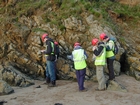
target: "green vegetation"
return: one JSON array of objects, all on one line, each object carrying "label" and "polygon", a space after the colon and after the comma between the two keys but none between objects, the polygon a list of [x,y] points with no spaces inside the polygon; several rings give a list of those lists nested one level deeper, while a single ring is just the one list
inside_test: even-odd
[{"label": "green vegetation", "polygon": [[[0,13],[4,13],[4,11],[10,11],[8,15],[9,16],[15,16],[14,19],[17,19],[22,16],[23,15],[25,15],[29,17],[36,13],[36,9],[37,11],[38,9],[44,13],[41,15],[44,21],[44,22],[48,23],[48,22],[53,25],[57,25],[61,30],[65,29],[65,28],[62,23],[62,19],[63,20],[71,16],[77,17],[77,18],[82,20],[82,13],[85,12],[88,14],[92,14],[96,17],[94,18],[97,19],[102,22],[109,25],[110,27],[114,27],[112,28],[117,31],[119,30],[113,21],[108,12],[109,10],[112,11],[125,21],[129,21],[130,19],[134,20],[131,22],[138,22],[136,21],[140,20],[140,5],[139,5],[132,7],[128,5],[124,5],[120,4],[117,2],[112,2],[109,0],[52,0],[52,3],[51,0],[23,0],[19,1],[14,5],[14,9],[12,5],[10,5],[5,7],[1,7],[0,9]],[[4,19],[0,19],[1,21]],[[17,21],[19,20],[15,20]],[[91,1],[93,2],[90,2]]]},{"label": "green vegetation", "polygon": [[31,12],[30,11],[34,12],[32,11],[42,7],[47,1],[45,0],[35,0],[37,1],[33,0],[25,0],[21,2],[20,2],[16,5],[17,13],[18,16],[25,15],[29,16],[28,15],[27,13]]},{"label": "green vegetation", "polygon": [[132,7],[128,5],[118,5],[118,9],[117,7],[114,11],[118,13],[118,14],[122,14],[127,17],[129,17],[138,18],[136,17],[140,18],[140,6],[136,6]]},{"label": "green vegetation", "polygon": [[47,31],[40,28],[33,28],[32,31],[35,32],[47,32]]}]

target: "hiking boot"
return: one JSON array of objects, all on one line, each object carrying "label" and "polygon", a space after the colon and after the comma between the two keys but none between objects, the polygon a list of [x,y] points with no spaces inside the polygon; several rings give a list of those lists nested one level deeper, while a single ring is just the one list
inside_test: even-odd
[{"label": "hiking boot", "polygon": [[79,92],[85,92],[89,89],[85,88],[83,90],[79,90]]},{"label": "hiking boot", "polygon": [[50,83],[50,78],[46,77],[46,82],[43,84],[49,85]]},{"label": "hiking boot", "polygon": [[101,89],[96,88],[95,91],[105,91],[106,89],[105,88]]},{"label": "hiking boot", "polygon": [[55,87],[56,86],[56,82],[54,81],[51,82],[51,84],[50,82],[48,86],[51,87]]}]

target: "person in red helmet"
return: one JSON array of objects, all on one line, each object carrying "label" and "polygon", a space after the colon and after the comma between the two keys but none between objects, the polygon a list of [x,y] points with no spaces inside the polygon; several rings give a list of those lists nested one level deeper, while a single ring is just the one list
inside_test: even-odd
[{"label": "person in red helmet", "polygon": [[80,43],[76,42],[74,45],[74,47],[79,46],[80,46]]},{"label": "person in red helmet", "polygon": [[105,33],[101,33],[100,36],[100,40],[103,41],[106,35]]},{"label": "person in red helmet", "polygon": [[100,41],[96,38],[95,37],[92,41],[93,49],[93,53],[96,58],[95,57],[95,62],[94,63],[96,67],[96,74],[98,82],[98,84],[99,84],[97,89],[94,90],[98,91],[104,91],[106,88],[106,82],[104,74],[104,67],[106,63],[106,51],[105,46],[103,42],[98,42]]},{"label": "person in red helmet", "polygon": [[113,63],[115,59],[115,56],[112,49],[114,48],[114,42],[111,40],[110,39],[105,33],[104,34],[100,34],[100,40],[104,42],[106,45],[106,54],[107,62],[107,66],[109,73],[109,81],[114,81],[115,79],[114,70]]},{"label": "person in red helmet", "polygon": [[43,34],[42,36],[42,40],[44,43],[45,45],[46,43],[46,49],[45,50],[41,50],[41,52],[45,54],[47,63],[46,66],[46,85],[47,83],[49,87],[54,87],[56,85],[56,81],[55,68],[55,56],[54,47],[54,43],[52,39],[50,38],[49,38],[48,34]]},{"label": "person in red helmet", "polygon": [[47,32],[46,34],[45,32],[42,36],[42,41],[44,41],[44,38],[48,36]]},{"label": "person in red helmet", "polygon": [[88,90],[84,87],[84,83],[86,72],[86,67],[87,65],[85,60],[87,59],[87,55],[85,51],[80,45],[80,43],[76,42],[74,45],[74,50],[72,51],[72,55],[67,57],[69,58],[67,59],[70,59],[74,61],[74,67],[76,71],[76,76],[78,84],[79,90],[79,92],[85,92]]}]

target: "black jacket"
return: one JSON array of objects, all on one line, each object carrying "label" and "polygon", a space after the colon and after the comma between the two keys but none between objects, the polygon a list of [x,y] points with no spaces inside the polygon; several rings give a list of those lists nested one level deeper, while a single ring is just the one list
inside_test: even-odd
[{"label": "black jacket", "polygon": [[54,61],[55,60],[54,47],[55,49],[54,44],[54,43],[52,39],[51,38],[48,38],[47,42],[46,40],[46,49],[45,53],[47,56],[47,60]]},{"label": "black jacket", "polygon": [[103,42],[99,42],[98,45],[97,50],[96,48],[93,52],[95,56],[98,56],[102,54],[104,47],[104,43]]}]

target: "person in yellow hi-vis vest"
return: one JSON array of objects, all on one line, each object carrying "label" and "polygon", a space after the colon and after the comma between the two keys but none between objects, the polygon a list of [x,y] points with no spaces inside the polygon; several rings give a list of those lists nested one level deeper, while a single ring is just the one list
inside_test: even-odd
[{"label": "person in yellow hi-vis vest", "polygon": [[81,92],[86,92],[87,90],[88,89],[84,87],[84,82],[86,73],[86,69],[87,65],[85,59],[87,59],[87,55],[85,51],[80,45],[80,43],[76,42],[74,45],[74,50],[72,51],[72,55],[68,57],[70,58],[67,59],[70,59],[74,61],[74,67],[76,71],[76,76],[78,84],[79,90]]},{"label": "person in yellow hi-vis vest", "polygon": [[99,87],[94,90],[98,91],[102,91],[106,90],[106,82],[104,74],[104,67],[106,63],[106,51],[105,46],[103,42],[99,42],[99,40],[95,38],[92,40],[93,49],[93,53],[95,57],[95,62],[94,62],[96,66],[96,72],[97,80],[99,85],[97,86]]},{"label": "person in yellow hi-vis vest", "polygon": [[115,59],[115,54],[114,54],[112,49],[114,48],[114,42],[111,40],[110,39],[105,33],[101,33],[100,36],[100,40],[104,42],[106,45],[106,54],[107,62],[107,66],[109,73],[109,81],[114,81],[115,79],[114,70],[113,63]]}]

